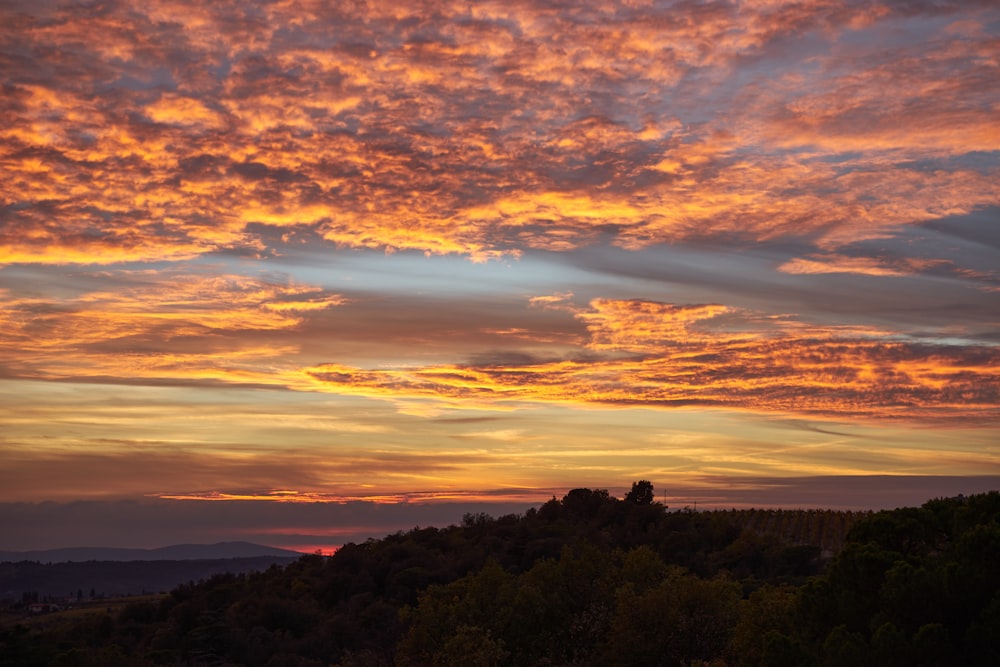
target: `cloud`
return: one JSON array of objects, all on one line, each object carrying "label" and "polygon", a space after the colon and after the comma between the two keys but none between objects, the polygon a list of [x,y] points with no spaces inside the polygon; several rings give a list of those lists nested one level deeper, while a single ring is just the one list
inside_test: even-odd
[{"label": "cloud", "polygon": [[386,399],[433,399],[448,405],[488,406],[524,402],[656,407],[713,406],[770,412],[848,418],[995,422],[1000,416],[996,409],[1000,388],[1000,357],[994,347],[932,345],[912,342],[875,329],[827,328],[777,320],[766,331],[751,313],[741,329],[732,321],[713,329],[697,330],[697,326],[731,311],[723,306],[684,306],[636,301],[597,300],[578,315],[591,332],[590,348],[611,353],[600,358],[489,366],[459,365],[387,369],[363,369],[329,363],[305,370],[305,388]]},{"label": "cloud", "polygon": [[107,264],[136,261],[182,261],[221,251],[281,252],[263,228],[308,229],[336,246],[464,255],[479,261],[534,249],[567,251],[609,236],[620,246],[636,250],[656,243],[739,235],[752,240],[809,236],[828,252],[860,237],[881,238],[899,227],[994,206],[1000,197],[996,165],[973,157],[999,148],[990,84],[995,78],[995,41],[987,30],[996,8],[936,4],[874,7],[855,3],[704,3],[673,7],[612,2],[574,10],[531,3],[435,3],[410,7],[328,6],[311,2],[214,3],[210,9],[167,0],[140,5],[110,4],[98,8],[15,2],[4,24],[4,101],[0,106],[0,159],[8,176],[0,187],[0,263]]},{"label": "cloud", "polygon": [[[95,274],[93,286],[80,285],[75,296],[56,299],[7,290],[0,315],[5,325],[0,344],[17,353],[6,363],[6,376],[51,380],[203,386],[247,385],[390,400],[408,414],[431,414],[445,407],[511,409],[536,404],[668,408],[699,406],[840,418],[939,421],[971,419],[995,423],[1000,385],[1000,363],[994,347],[964,339],[981,335],[962,327],[923,332],[866,324],[821,325],[793,315],[775,315],[718,303],[674,304],[642,299],[595,298],[581,307],[569,293],[527,298],[527,307],[484,305],[491,314],[427,298],[386,310],[395,301],[349,297],[313,286],[232,275],[171,274],[119,271]],[[824,256],[813,265],[785,265],[805,273],[881,269],[840,256]],[[380,364],[369,369],[349,362],[358,349]],[[915,268],[934,265],[900,259],[894,265]],[[123,284],[114,292],[100,287],[107,280]]]},{"label": "cloud", "polygon": [[874,276],[902,276],[909,275],[951,263],[946,260],[925,260],[914,258],[888,258],[856,257],[834,254],[826,255],[814,255],[807,258],[797,258],[790,260],[779,266],[778,270],[786,273],[797,274],[851,273]]},{"label": "cloud", "polygon": [[54,379],[91,376],[116,376],[120,378],[171,378],[214,379],[239,382],[273,382],[262,360],[280,364],[279,358],[297,351],[293,346],[268,339],[273,333],[298,328],[306,314],[342,305],[344,298],[315,287],[266,281],[239,275],[189,274],[147,271],[117,271],[80,282],[119,283],[117,289],[97,289],[62,298],[8,292],[0,306],[0,347],[11,352],[7,370],[27,377]]},{"label": "cloud", "polygon": [[625,350],[633,352],[660,350],[672,344],[689,342],[698,337],[697,323],[713,319],[730,312],[730,308],[716,304],[683,306],[638,300],[595,299],[590,305],[592,310],[579,313],[578,317],[587,324],[591,337],[588,347],[597,350]]},{"label": "cloud", "polygon": [[174,95],[164,95],[159,100],[144,107],[144,114],[154,122],[170,125],[177,125],[185,127],[194,127],[206,130],[221,128],[224,124],[224,120],[220,113],[213,110],[197,99]]},{"label": "cloud", "polygon": [[[162,425],[143,428],[136,410],[101,410],[88,417],[59,418],[68,433],[40,437],[16,422],[10,423],[21,435],[20,442],[0,441],[6,464],[0,474],[6,498],[64,500],[76,498],[109,499],[140,495],[180,500],[233,500],[306,503],[363,501],[381,503],[458,501],[481,502],[485,498],[455,485],[474,472],[480,480],[502,481],[509,491],[508,502],[519,498],[519,486],[509,472],[488,474],[484,468],[500,469],[501,455],[474,447],[437,447],[415,452],[394,445],[393,428],[371,429],[366,435],[377,444],[357,445],[359,431],[348,424],[333,423],[325,429],[314,424],[280,426],[249,415],[240,415],[251,423],[216,429],[208,423],[211,419],[225,419],[225,410],[215,408],[201,413],[164,417]],[[148,433],[157,439],[119,439],[94,437],[103,432],[114,432],[113,424],[134,434]],[[277,419],[288,418],[283,411],[263,405],[257,409]],[[266,441],[261,432],[286,435],[285,442]],[[465,440],[487,441],[487,437],[471,433]],[[43,489],[36,483],[41,477],[49,481]],[[250,411],[238,405],[231,412],[241,413]],[[183,432],[171,430],[168,425],[183,428]]]}]

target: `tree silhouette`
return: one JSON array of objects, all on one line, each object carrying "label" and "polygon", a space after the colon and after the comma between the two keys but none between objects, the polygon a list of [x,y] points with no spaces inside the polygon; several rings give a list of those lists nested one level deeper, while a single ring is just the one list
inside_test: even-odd
[{"label": "tree silhouette", "polygon": [[625,495],[624,502],[637,505],[651,505],[654,500],[654,493],[653,484],[646,480],[641,480],[633,483],[631,490]]}]

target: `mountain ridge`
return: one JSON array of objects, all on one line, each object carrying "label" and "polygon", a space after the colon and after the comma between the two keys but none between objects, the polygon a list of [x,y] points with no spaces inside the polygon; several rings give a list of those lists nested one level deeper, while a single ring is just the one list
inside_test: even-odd
[{"label": "mountain ridge", "polygon": [[131,562],[138,561],[214,560],[236,558],[254,558],[258,557],[297,558],[301,556],[300,552],[241,541],[232,541],[209,544],[179,544],[150,549],[110,547],[72,547],[42,550],[18,551],[0,551],[0,562],[35,561],[42,563],[55,563],[101,561]]}]

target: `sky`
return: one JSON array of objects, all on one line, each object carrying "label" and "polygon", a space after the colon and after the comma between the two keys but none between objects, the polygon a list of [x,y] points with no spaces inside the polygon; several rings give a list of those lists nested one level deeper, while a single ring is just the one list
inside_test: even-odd
[{"label": "sky", "polygon": [[517,513],[576,487],[605,488],[620,498],[635,480],[648,479],[668,507],[773,507],[888,508],[1000,487],[1000,7],[991,1],[853,0],[387,2],[114,0],[107,1],[6,0],[0,17],[0,550],[91,545],[141,547],[243,540],[312,551],[422,525],[458,523],[465,512]]}]

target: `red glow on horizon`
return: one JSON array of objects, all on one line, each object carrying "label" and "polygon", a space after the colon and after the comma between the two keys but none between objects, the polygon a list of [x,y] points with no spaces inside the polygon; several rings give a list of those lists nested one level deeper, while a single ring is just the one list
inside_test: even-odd
[{"label": "red glow on horizon", "polygon": [[304,555],[319,555],[327,557],[334,555],[343,545],[337,544],[309,544],[299,545],[269,544],[265,546],[270,546],[274,548],[289,550],[298,552]]}]

